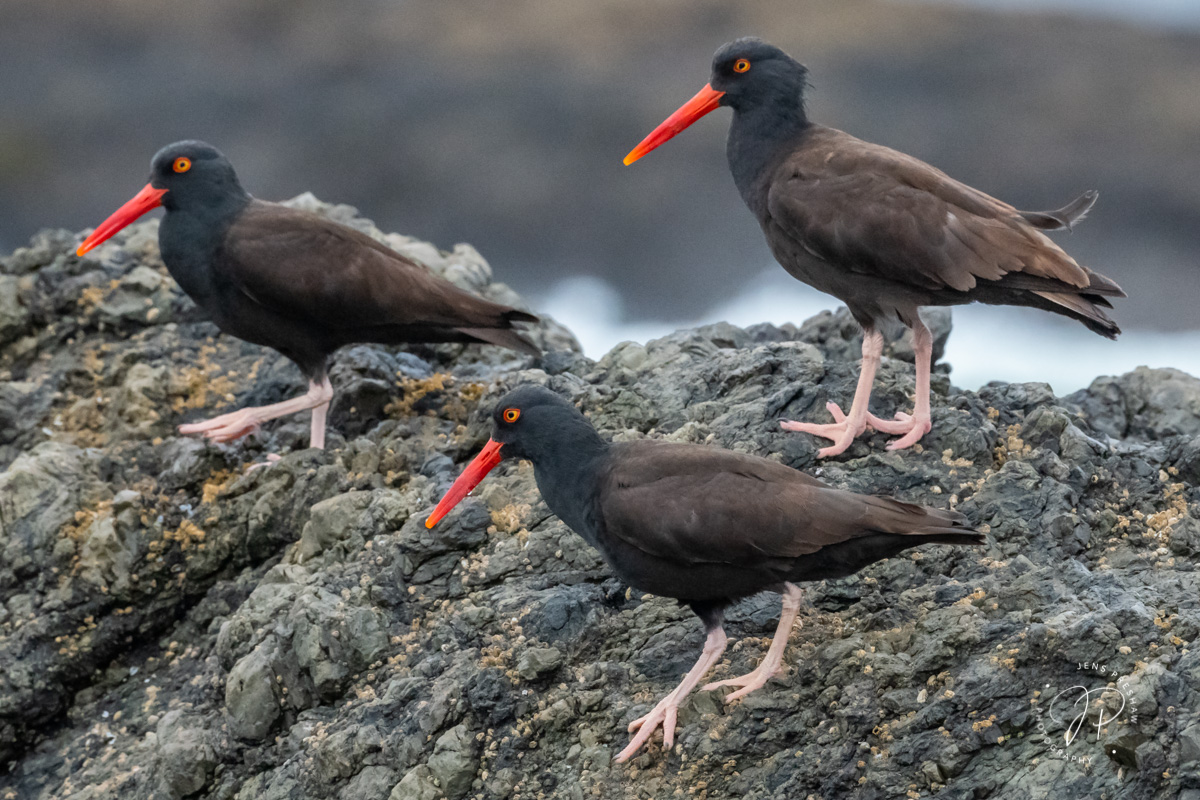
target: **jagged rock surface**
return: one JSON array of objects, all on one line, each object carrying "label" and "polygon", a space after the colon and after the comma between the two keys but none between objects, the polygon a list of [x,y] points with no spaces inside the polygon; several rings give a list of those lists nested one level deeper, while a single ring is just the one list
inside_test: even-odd
[{"label": "jagged rock surface", "polygon": [[[857,374],[858,332],[845,313],[820,315],[798,327],[712,325],[643,344],[622,344],[595,363],[581,355],[566,330],[549,321],[533,334],[550,351],[539,363],[495,348],[360,346],[337,354],[330,450],[305,451],[307,419],[282,420],[243,443],[218,447],[175,435],[174,425],[242,403],[269,403],[302,390],[298,372],[278,354],[216,334],[168,277],[157,255],[154,223],[143,223],[83,260],[71,255],[78,236],[48,231],[0,265],[0,798],[344,798],[386,800],[483,797],[1020,798],[1200,796],[1200,621],[1195,564],[1200,547],[1200,380],[1171,370],[1138,370],[1061,399],[1043,384],[996,384],[964,393],[935,373],[934,430],[916,450],[889,454],[876,434],[832,462],[815,461],[817,441],[778,430],[777,417],[821,419],[826,400],[848,400]],[[675,751],[652,747],[623,767],[610,761],[627,740],[625,727],[676,682],[701,647],[700,624],[674,602],[629,591],[541,502],[528,465],[504,465],[433,532],[423,517],[487,436],[486,409],[506,390],[532,380],[570,396],[608,434],[706,443],[770,456],[844,487],[961,509],[989,536],[982,551],[924,547],[841,580],[812,585],[781,676],[744,701],[724,708],[719,693],[696,693],[684,707]],[[350,209],[297,200],[366,230],[474,291],[519,304],[469,246],[449,252],[376,230]],[[762,594],[729,614],[732,646],[715,677],[747,672],[761,658],[778,614],[778,598]],[[911,344],[898,340],[881,367],[874,410],[887,415],[909,404]],[[1063,740],[1076,684],[1092,690],[1088,716],[1075,741]],[[287,454],[270,469],[242,471],[268,449]],[[950,317],[938,314],[934,327],[944,343]]]}]

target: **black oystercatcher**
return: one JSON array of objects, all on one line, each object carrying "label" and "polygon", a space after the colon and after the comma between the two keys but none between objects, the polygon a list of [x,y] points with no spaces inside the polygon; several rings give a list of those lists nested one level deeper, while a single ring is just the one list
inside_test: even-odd
[{"label": "black oystercatcher", "polygon": [[230,162],[214,147],[199,141],[181,141],[163,148],[153,157],[150,183],[89,235],[76,252],[80,257],[144,214],[161,205],[167,210],[159,231],[160,255],[175,280],[224,333],[274,348],[295,362],[310,382],[306,395],[270,406],[246,408],[202,422],[179,426],[182,434],[200,433],[216,441],[229,441],[249,433],[265,421],[312,408],[311,447],[324,447],[326,416],[333,391],[327,376],[328,357],[338,348],[353,343],[415,343],[460,342],[490,343],[538,356],[537,347],[510,328],[514,322],[538,322],[536,316],[473,296],[364,234],[314,214],[255,199],[242,188]]},{"label": "black oystercatcher", "polygon": [[835,489],[808,475],[772,461],[713,447],[646,440],[607,443],[579,411],[548,389],[527,385],[505,395],[494,410],[492,439],[455,482],[425,522],[431,528],[504,458],[524,458],[532,462],[538,487],[550,510],[600,552],[621,579],[639,590],[676,599],[692,608],[708,632],[702,655],[677,688],[628,728],[639,732],[616,759],[628,760],[661,724],[665,749],[673,744],[677,708],[724,652],[723,609],[735,600],[768,590],[784,593],[781,618],[768,651],[758,668],[747,675],[706,685],[705,690],[725,685],[742,687],[725,698],[727,702],[756,690],[777,673],[802,595],[795,583],[847,576],[876,561],[924,543],[983,544],[983,536],[969,528],[963,514]]},{"label": "black oystercatcher", "polygon": [[[624,159],[630,164],[722,104],[734,109],[726,153],[738,191],[759,221],[775,258],[792,276],[843,301],[864,330],[862,371],[848,417],[833,402],[827,405],[835,420],[831,425],[783,421],[784,429],[815,434],[835,443],[819,452],[821,457],[842,453],[866,427],[903,436],[888,447],[899,450],[915,443],[931,428],[929,383],[932,337],[918,315],[919,306],[971,303],[1030,306],[1074,318],[1101,335],[1114,339],[1120,330],[1102,311],[1112,305],[1104,298],[1126,296],[1115,282],[1076,263],[1041,231],[1069,229],[1093,206],[1098,194],[1091,190],[1059,211],[1024,212],[953,179],[913,157],[810,122],[804,106],[807,69],[779,49],[752,37],[721,46],[714,57],[710,83],[648,136]],[[883,343],[879,322],[896,318],[913,329],[916,357],[915,411],[887,422],[868,413],[868,402]]]}]

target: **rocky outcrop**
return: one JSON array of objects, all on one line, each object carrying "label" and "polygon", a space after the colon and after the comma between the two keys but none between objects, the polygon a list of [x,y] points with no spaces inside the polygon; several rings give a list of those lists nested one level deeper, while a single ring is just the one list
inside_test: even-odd
[{"label": "rocky outcrop", "polygon": [[[1060,399],[1044,384],[992,384],[975,393],[953,389],[944,370],[935,374],[934,430],[915,450],[888,454],[874,435],[831,462],[817,462],[812,438],[781,433],[775,418],[821,418],[826,400],[849,398],[857,371],[857,329],[844,313],[822,315],[796,327],[712,325],[585,359],[566,330],[549,321],[532,334],[549,351],[538,363],[495,347],[350,347],[337,355],[330,449],[305,451],[307,420],[282,420],[237,445],[215,446],[175,435],[175,425],[241,402],[268,403],[301,390],[299,373],[277,354],[217,334],[166,276],[154,245],[154,223],[141,223],[83,260],[72,255],[76,235],[48,232],[0,263],[0,762],[0,798],[551,798],[619,797],[878,798],[1200,797],[1200,670],[1196,559],[1200,546],[1200,381],[1176,371],[1141,369]],[[673,602],[631,591],[541,503],[528,464],[504,465],[434,531],[423,517],[486,438],[489,403],[520,382],[543,383],[569,397],[613,437],[702,442],[767,455],[843,487],[960,509],[988,536],[986,549],[921,548],[843,579],[812,585],[781,676],[744,701],[724,707],[720,693],[696,693],[684,707],[675,751],[653,747],[623,767],[611,763],[634,720],[692,664],[703,635],[693,615]],[[364,229],[463,285],[505,303],[519,303],[469,246],[443,253],[308,198],[299,201]],[[778,597],[762,594],[730,612],[731,647],[716,676],[746,672],[761,658],[778,613]],[[891,342],[877,385],[876,411],[886,415],[909,405],[911,345]],[[286,453],[273,467],[244,471],[266,451]],[[949,314],[934,319],[941,342],[950,333]]]}]

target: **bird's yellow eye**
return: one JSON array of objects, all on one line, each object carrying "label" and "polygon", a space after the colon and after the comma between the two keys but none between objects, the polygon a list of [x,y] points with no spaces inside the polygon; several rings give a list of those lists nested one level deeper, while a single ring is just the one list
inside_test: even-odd
[{"label": "bird's yellow eye", "polygon": [[178,157],[173,163],[173,170],[177,173],[183,173],[187,171],[191,168],[192,164],[191,160],[186,157]]},{"label": "bird's yellow eye", "polygon": [[737,60],[734,65],[734,71],[738,73],[744,73],[748,71],[751,65],[749,60],[743,58]]},{"label": "bird's yellow eye", "polygon": [[519,418],[521,413],[519,409],[515,408],[509,408],[504,410],[503,415],[502,415],[505,422],[510,423],[515,423]]}]

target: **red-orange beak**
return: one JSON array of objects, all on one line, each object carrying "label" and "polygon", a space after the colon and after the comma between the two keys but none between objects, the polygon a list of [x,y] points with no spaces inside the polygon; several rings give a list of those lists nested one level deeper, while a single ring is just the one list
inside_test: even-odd
[{"label": "red-orange beak", "polygon": [[654,130],[625,157],[624,164],[629,165],[644,155],[667,141],[702,117],[718,107],[720,98],[726,93],[712,89],[711,85],[706,85],[702,90],[670,116]]},{"label": "red-orange beak", "polygon": [[488,443],[463,472],[447,492],[427,519],[425,524],[428,529],[435,525],[479,484],[487,474],[501,462],[502,458],[500,451],[502,444],[490,439]]},{"label": "red-orange beak", "polygon": [[168,190],[155,188],[152,184],[147,184],[137,195],[122,206],[93,231],[76,251],[77,256],[82,256],[149,211],[160,206],[162,197]]}]

